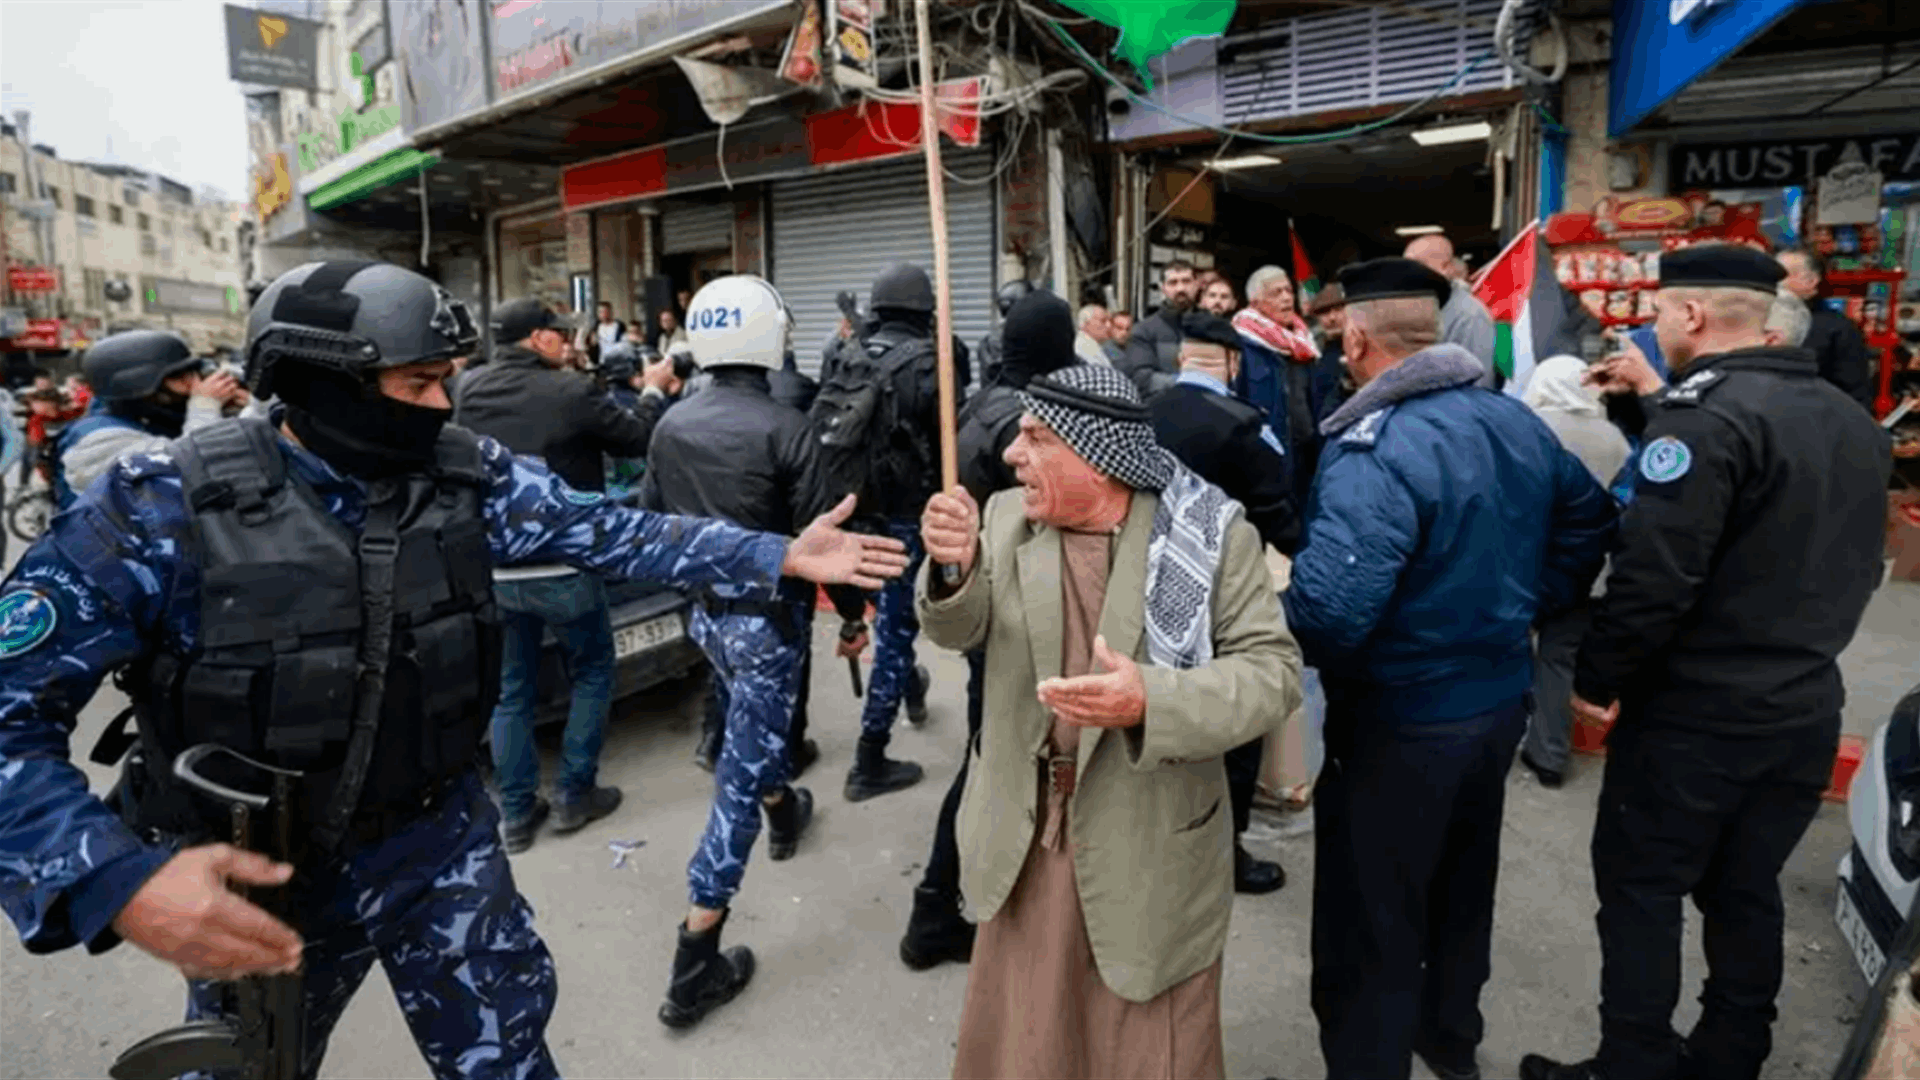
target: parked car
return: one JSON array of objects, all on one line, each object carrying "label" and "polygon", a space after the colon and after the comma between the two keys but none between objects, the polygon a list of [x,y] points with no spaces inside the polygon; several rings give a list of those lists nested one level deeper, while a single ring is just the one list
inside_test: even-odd
[{"label": "parked car", "polygon": [[[692,672],[705,664],[704,655],[687,632],[688,602],[682,592],[653,583],[631,581],[608,584],[616,656],[615,701]],[[569,707],[571,683],[557,641],[549,630],[545,638],[538,686],[540,706],[537,723],[564,722]]]},{"label": "parked car", "polygon": [[1848,808],[1853,843],[1839,862],[1835,920],[1867,982],[1878,984],[1920,894],[1920,687],[1899,700],[1890,717],[1871,737],[1849,790]]}]

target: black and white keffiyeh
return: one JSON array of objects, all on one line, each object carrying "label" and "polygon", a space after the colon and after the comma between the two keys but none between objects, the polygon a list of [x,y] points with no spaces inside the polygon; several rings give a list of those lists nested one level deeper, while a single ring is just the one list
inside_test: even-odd
[{"label": "black and white keffiyeh", "polygon": [[1159,497],[1149,537],[1146,597],[1149,660],[1156,665],[1177,669],[1195,668],[1212,660],[1211,592],[1229,525],[1242,506],[1184,466],[1155,440],[1149,414],[1130,379],[1110,367],[1077,365],[1032,381],[1020,397],[1026,409],[1050,428],[1095,469],[1139,491],[1154,491]]}]

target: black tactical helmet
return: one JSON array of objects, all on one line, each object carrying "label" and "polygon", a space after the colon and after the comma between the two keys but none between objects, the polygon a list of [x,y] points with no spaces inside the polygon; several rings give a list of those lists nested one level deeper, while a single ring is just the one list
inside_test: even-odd
[{"label": "black tactical helmet", "polygon": [[249,315],[247,357],[248,387],[257,398],[272,395],[275,371],[290,363],[364,380],[380,369],[468,355],[478,344],[478,333],[466,306],[438,284],[420,274],[390,264],[359,261],[334,261],[305,264],[279,277],[261,295]]},{"label": "black tactical helmet", "polygon": [[113,335],[92,346],[85,355],[82,364],[84,377],[97,396],[108,402],[130,402],[147,398],[157,392],[168,377],[199,370],[201,365],[188,344],[175,333],[153,330],[134,330]]},{"label": "black tactical helmet", "polygon": [[1017,304],[1034,290],[1028,281],[1021,279],[1002,286],[997,293],[996,302],[999,313],[1002,318],[1006,317]]},{"label": "black tactical helmet", "polygon": [[639,357],[635,346],[622,340],[603,349],[600,358],[600,369],[607,379],[624,381],[631,378],[637,373]]},{"label": "black tactical helmet", "polygon": [[908,263],[896,263],[885,270],[874,280],[869,301],[869,309],[876,311],[883,308],[932,314],[936,308],[932,283],[926,271],[919,266]]}]

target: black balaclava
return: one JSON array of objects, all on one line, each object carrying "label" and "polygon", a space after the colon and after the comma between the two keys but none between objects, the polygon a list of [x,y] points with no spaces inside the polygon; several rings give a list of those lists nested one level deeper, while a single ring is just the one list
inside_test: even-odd
[{"label": "black balaclava", "polygon": [[1002,361],[996,380],[1023,389],[1031,379],[1079,363],[1080,359],[1074,350],[1076,332],[1070,308],[1062,298],[1043,290],[1034,290],[1018,301],[1003,320],[1001,334]]},{"label": "black balaclava", "polygon": [[107,402],[106,411],[113,415],[132,421],[149,433],[169,438],[176,438],[182,435],[188,402],[185,397],[164,389],[145,398]]},{"label": "black balaclava", "polygon": [[431,408],[403,402],[381,393],[376,386],[344,374],[314,371],[301,365],[291,365],[275,377],[275,393],[287,405],[285,422],[304,446],[342,472],[366,481],[425,471],[435,460],[434,448],[442,429],[452,416],[452,410]]}]

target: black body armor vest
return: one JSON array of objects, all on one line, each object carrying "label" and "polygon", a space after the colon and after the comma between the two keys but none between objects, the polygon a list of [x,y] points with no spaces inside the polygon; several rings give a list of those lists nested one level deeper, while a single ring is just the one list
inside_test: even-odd
[{"label": "black body armor vest", "polygon": [[[127,676],[126,687],[135,699],[146,781],[135,812],[139,825],[189,836],[220,824],[193,808],[170,771],[173,756],[196,743],[217,743],[269,764],[304,772],[298,818],[309,829],[325,820],[344,772],[363,675],[362,542],[329,513],[311,486],[292,474],[269,423],[248,419],[209,426],[175,440],[169,451],[181,468],[184,495],[193,512],[195,552],[200,578],[200,641],[188,655],[161,653]],[[474,435],[451,427],[441,434],[432,472],[371,484],[369,523],[387,499],[397,499],[391,642],[383,695],[347,833],[366,840],[420,814],[474,765],[499,687],[500,632],[491,589],[492,559],[481,505],[488,482]]]}]

